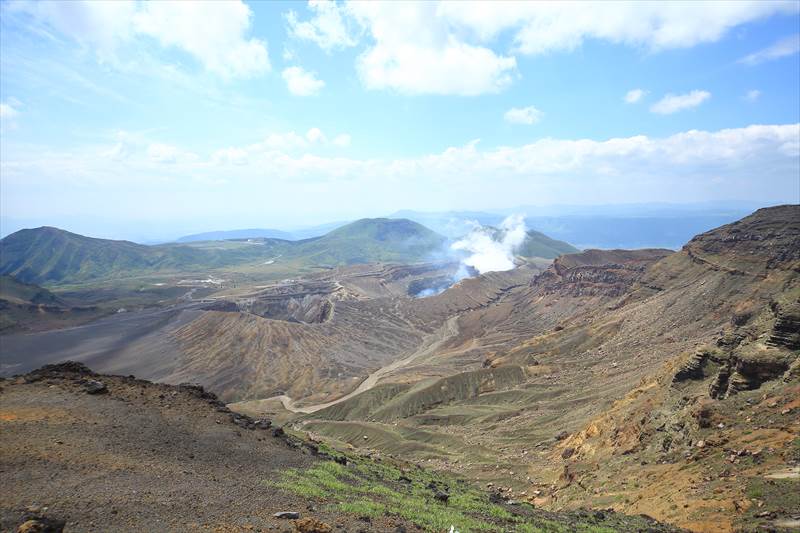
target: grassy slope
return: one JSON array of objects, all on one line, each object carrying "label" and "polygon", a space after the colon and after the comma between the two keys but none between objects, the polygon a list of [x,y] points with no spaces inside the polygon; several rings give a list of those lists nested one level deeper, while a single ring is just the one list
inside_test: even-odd
[{"label": "grassy slope", "polygon": [[525,240],[517,252],[520,255],[524,257],[539,257],[548,259],[557,257],[564,254],[569,254],[579,252],[578,249],[566,242],[553,239],[542,233],[534,230],[529,230]]},{"label": "grassy slope", "polygon": [[571,513],[553,514],[536,510],[529,504],[508,505],[493,501],[486,493],[471,486],[462,479],[389,460],[372,459],[344,454],[320,443],[318,452],[333,459],[307,469],[290,469],[282,473],[279,480],[266,482],[269,486],[319,502],[329,509],[357,516],[366,521],[385,516],[398,516],[411,522],[424,531],[448,531],[453,528],[461,533],[476,531],[513,531],[521,533],[559,532],[612,533],[618,531],[672,531],[670,527],[656,523],[644,517],[628,517],[611,513]]},{"label": "grassy slope", "polygon": [[0,274],[10,274],[25,282],[55,285],[59,284],[93,282],[161,272],[198,272],[242,266],[254,268],[278,257],[296,269],[313,265],[331,266],[382,261],[412,262],[423,260],[442,245],[444,238],[422,226],[407,220],[364,219],[335,230],[322,237],[293,242],[276,239],[260,239],[256,241],[214,241],[146,246],[129,242],[91,238],[48,227],[18,231],[0,241]]},{"label": "grassy slope", "polygon": [[58,297],[46,289],[32,284],[23,283],[11,276],[3,275],[0,278],[0,299],[19,304],[31,304],[62,305],[63,303]]}]

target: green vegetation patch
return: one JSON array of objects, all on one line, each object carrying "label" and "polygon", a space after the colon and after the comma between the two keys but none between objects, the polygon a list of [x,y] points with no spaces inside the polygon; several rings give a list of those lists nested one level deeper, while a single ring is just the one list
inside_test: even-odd
[{"label": "green vegetation patch", "polygon": [[[775,521],[790,518],[800,507],[800,482],[796,479],[774,479],[754,477],[747,480],[746,496],[755,503],[741,516],[738,529],[745,531],[761,531],[775,526]],[[762,506],[755,505],[758,501]]]},{"label": "green vegetation patch", "polygon": [[[463,480],[415,467],[402,467],[393,463],[346,456],[325,446],[324,453],[340,462],[326,461],[304,470],[292,469],[282,472],[278,481],[264,482],[270,486],[308,498],[321,500],[331,510],[371,519],[382,516],[403,518],[427,531],[449,531],[452,526],[461,533],[476,531],[496,531],[550,533],[559,532],[608,533],[627,530],[635,524],[628,522],[620,522],[620,516],[588,513],[556,515],[537,510],[526,503],[511,505],[495,503],[483,492],[470,486]],[[636,518],[622,517],[626,520],[639,520]]]}]

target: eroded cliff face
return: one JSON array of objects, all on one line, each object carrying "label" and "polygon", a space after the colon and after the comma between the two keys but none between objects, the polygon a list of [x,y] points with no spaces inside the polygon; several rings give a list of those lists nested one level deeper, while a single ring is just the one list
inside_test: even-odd
[{"label": "eroded cliff face", "polygon": [[[626,500],[613,506],[633,512],[640,510],[700,531],[726,531],[736,528],[779,527],[793,521],[791,509],[798,509],[797,486],[798,446],[800,442],[800,353],[797,341],[800,288],[800,210],[796,205],[762,210],[738,222],[696,237],[680,252],[654,265],[640,281],[640,287],[658,287],[658,293],[637,305],[667,297],[672,291],[685,296],[660,312],[658,320],[675,325],[674,334],[680,334],[684,315],[695,321],[694,349],[664,353],[663,363],[600,416],[556,445],[550,457],[564,464],[551,500],[558,509],[584,502],[595,506],[606,499],[609,493],[626,494]],[[652,351],[664,349],[660,339],[642,331]],[[705,290],[686,292],[691,286]]]},{"label": "eroded cliff face", "polygon": [[630,251],[624,250],[590,250],[557,258],[546,271],[531,281],[531,286],[536,288],[539,294],[548,295],[558,294],[571,297],[594,296],[618,297],[627,292],[640,278],[649,265],[671,254],[670,250],[650,249]]}]

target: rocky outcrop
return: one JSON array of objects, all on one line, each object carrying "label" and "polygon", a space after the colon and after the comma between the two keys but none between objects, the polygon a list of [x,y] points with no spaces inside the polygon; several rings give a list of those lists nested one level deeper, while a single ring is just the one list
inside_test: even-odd
[{"label": "rocky outcrop", "polygon": [[675,375],[673,379],[673,383],[679,383],[688,380],[696,380],[705,378],[704,368],[707,367],[710,360],[710,352],[706,350],[698,350],[688,359]]},{"label": "rocky outcrop", "polygon": [[626,293],[635,282],[640,278],[647,266],[673,252],[666,250],[652,249],[654,250],[587,250],[581,253],[562,256],[556,259],[548,270],[536,277],[531,284],[539,286],[541,294],[558,294],[575,297],[592,296],[618,297]]},{"label": "rocky outcrop", "polygon": [[796,302],[795,304],[780,310],[778,313],[777,319],[767,343],[769,346],[783,347],[792,350],[800,350],[800,302]]},{"label": "rocky outcrop", "polygon": [[713,269],[735,274],[762,277],[770,270],[785,267],[800,260],[800,205],[786,205],[761,209],[751,215],[735,222],[696,236],[682,249],[693,260]]}]

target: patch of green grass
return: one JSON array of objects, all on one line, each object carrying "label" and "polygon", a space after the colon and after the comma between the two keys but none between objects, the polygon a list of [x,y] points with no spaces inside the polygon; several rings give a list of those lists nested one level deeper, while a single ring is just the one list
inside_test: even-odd
[{"label": "patch of green grass", "polygon": [[748,498],[754,499],[759,499],[763,497],[763,488],[758,485],[754,485],[747,488],[747,494]]},{"label": "patch of green grass", "polygon": [[[346,456],[347,466],[333,461],[325,461],[305,470],[292,469],[281,473],[279,480],[269,485],[308,498],[327,501],[330,509],[362,517],[394,516],[402,518],[427,531],[449,531],[452,526],[461,533],[489,531],[504,531],[524,533],[610,533],[640,528],[635,517],[622,519],[631,521],[631,525],[617,518],[606,520],[566,515],[563,523],[558,517],[541,512],[524,503],[513,507],[493,503],[485,493],[456,478],[418,468],[401,468],[391,461],[375,461],[359,457]],[[436,498],[438,491],[449,495],[446,502]],[[325,449],[329,457],[334,455]]]},{"label": "patch of green grass", "polygon": [[386,506],[380,503],[365,499],[361,499],[351,502],[340,502],[336,507],[343,512],[356,515],[360,517],[367,517],[374,518],[383,515],[386,510]]}]

